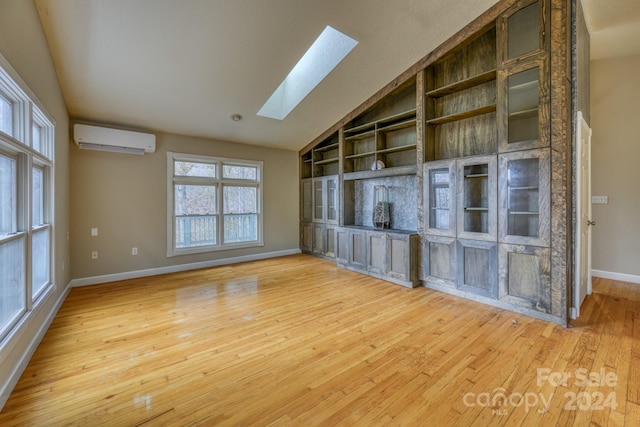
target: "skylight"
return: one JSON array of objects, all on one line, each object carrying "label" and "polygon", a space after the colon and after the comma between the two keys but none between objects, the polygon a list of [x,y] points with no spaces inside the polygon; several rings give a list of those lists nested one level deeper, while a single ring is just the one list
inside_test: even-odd
[{"label": "skylight", "polygon": [[350,52],[359,42],[336,30],[330,26],[327,26],[262,107],[257,114],[264,117],[282,120],[321,82]]}]

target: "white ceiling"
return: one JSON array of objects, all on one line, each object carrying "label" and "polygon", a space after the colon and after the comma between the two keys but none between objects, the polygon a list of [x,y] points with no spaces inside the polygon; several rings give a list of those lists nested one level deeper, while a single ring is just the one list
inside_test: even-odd
[{"label": "white ceiling", "polygon": [[640,54],[640,0],[577,0],[582,1],[591,31],[591,60],[639,54]]},{"label": "white ceiling", "polygon": [[[47,37],[70,116],[79,120],[295,150],[300,149],[496,2],[489,0],[150,0],[36,0],[44,30]],[[283,121],[259,117],[256,113],[306,50],[328,24],[360,42],[349,56]],[[583,0],[594,34],[628,21],[640,22],[639,0]],[[237,123],[229,118],[235,112],[245,117]]]}]

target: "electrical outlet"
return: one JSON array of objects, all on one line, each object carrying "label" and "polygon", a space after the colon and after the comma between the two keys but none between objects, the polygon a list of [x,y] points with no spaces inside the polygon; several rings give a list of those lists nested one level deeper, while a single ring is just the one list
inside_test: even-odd
[{"label": "electrical outlet", "polygon": [[136,247],[132,247],[131,254],[133,255],[137,255],[138,253],[138,248]]},{"label": "electrical outlet", "polygon": [[91,254],[91,259],[93,260],[97,260],[98,258],[98,251],[92,251]]},{"label": "electrical outlet", "polygon": [[592,196],[591,200],[592,204],[608,204],[608,196]]}]

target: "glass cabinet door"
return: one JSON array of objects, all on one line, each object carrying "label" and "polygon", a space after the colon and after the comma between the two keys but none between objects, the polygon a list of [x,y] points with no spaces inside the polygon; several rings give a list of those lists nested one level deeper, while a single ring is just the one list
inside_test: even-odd
[{"label": "glass cabinet door", "polygon": [[497,222],[496,209],[497,205],[496,170],[496,164],[497,160],[495,156],[483,156],[458,160],[458,173],[457,182],[459,187],[458,192],[457,208],[458,212],[457,219],[457,236],[463,238],[495,241],[497,237]]},{"label": "glass cabinet door", "polygon": [[424,232],[427,234],[452,237],[455,237],[456,222],[455,218],[455,160],[448,160],[425,163],[423,167],[425,180],[424,195],[425,210],[424,208],[425,222]]},{"label": "glass cabinet door", "polygon": [[550,17],[547,0],[520,0],[505,12],[498,22],[497,35],[497,43],[500,61],[503,66],[549,53]]},{"label": "glass cabinet door", "polygon": [[500,155],[500,212],[499,216],[500,228],[500,241],[507,243],[548,246],[549,232],[549,149],[538,149]]},{"label": "glass cabinet door", "polygon": [[313,205],[312,198],[312,179],[306,179],[302,181],[302,220],[306,222],[311,222],[313,218],[312,209]]},{"label": "glass cabinet door", "polygon": [[500,82],[498,87],[499,109],[498,144],[500,152],[524,150],[549,146],[549,135],[550,129],[549,113],[550,103],[548,81],[546,77],[548,67],[546,58],[540,58],[534,61],[527,61],[509,69],[500,71],[499,76]]},{"label": "glass cabinet door", "polygon": [[530,53],[542,48],[542,44],[540,26],[540,5],[537,1],[519,9],[506,17],[507,37],[506,59],[514,59]]},{"label": "glass cabinet door", "polygon": [[324,191],[324,182],[321,178],[319,179],[314,179],[313,183],[314,191],[313,204],[314,202],[314,221],[324,221],[324,199],[323,195]]},{"label": "glass cabinet door", "polygon": [[327,222],[337,223],[338,219],[338,182],[337,177],[326,177],[327,211],[327,216],[326,218]]}]

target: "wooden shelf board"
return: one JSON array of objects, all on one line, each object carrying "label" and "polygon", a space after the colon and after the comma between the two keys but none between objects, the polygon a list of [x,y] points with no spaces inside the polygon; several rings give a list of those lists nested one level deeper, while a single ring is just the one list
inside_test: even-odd
[{"label": "wooden shelf board", "polygon": [[346,156],[345,155],[345,159],[353,159],[360,158],[364,157],[371,156],[375,155],[377,153],[374,151],[370,151],[372,152],[369,152],[354,154]]},{"label": "wooden shelf board", "polygon": [[322,152],[331,150],[336,149],[338,148],[339,144],[337,141],[336,143],[329,144],[329,145],[312,149],[316,152]]},{"label": "wooden shelf board", "polygon": [[519,191],[528,190],[539,190],[539,187],[537,186],[515,186],[511,187],[510,185],[509,190],[521,190]]},{"label": "wooden shelf board", "polygon": [[343,176],[344,180],[350,180],[365,179],[395,176],[411,175],[415,175],[417,171],[417,166],[413,165],[408,166],[402,166],[382,169],[373,171],[371,170],[360,171],[345,173]]},{"label": "wooden shelf board", "polygon": [[377,152],[382,154],[398,152],[411,150],[412,149],[416,149],[416,144],[408,144],[410,145],[405,145],[401,146],[386,148],[387,149],[378,150]]},{"label": "wooden shelf board", "polygon": [[465,207],[464,209],[465,211],[474,212],[488,212],[489,209],[488,208],[476,207]]},{"label": "wooden shelf board", "polygon": [[426,95],[435,98],[444,96],[488,82],[496,79],[497,72],[496,68],[478,75],[468,78],[427,92]]},{"label": "wooden shelf board", "polygon": [[361,125],[348,129],[344,131],[345,135],[345,139],[354,138],[355,136],[359,136],[364,133],[374,132],[378,128],[384,128],[386,123],[393,123],[386,127],[392,127],[396,121],[408,118],[412,118],[415,119],[416,115],[416,109],[412,109],[407,111],[406,111],[383,118],[372,122]]},{"label": "wooden shelf board", "polygon": [[348,134],[349,135],[354,134],[358,134],[362,132],[374,131],[375,129],[375,122],[371,123],[369,123],[357,126],[349,129],[345,129],[344,132],[346,138]]},{"label": "wooden shelf board", "polygon": [[390,132],[398,130],[413,127],[411,126],[415,127],[416,122],[415,118],[409,120],[383,127],[378,128],[378,131],[383,132]]},{"label": "wooden shelf board", "polygon": [[530,109],[514,112],[509,113],[509,118],[521,118],[534,117],[538,115],[538,107]]},{"label": "wooden shelf board", "polygon": [[396,114],[392,115],[376,121],[373,123],[377,124],[378,128],[382,128],[386,124],[394,122],[405,119],[411,118],[415,119],[416,115],[416,109],[412,109]]},{"label": "wooden shelf board", "polygon": [[350,141],[364,139],[370,138],[375,136],[375,130],[368,130],[368,131],[348,136],[345,137],[345,141]]},{"label": "wooden shelf board", "polygon": [[539,212],[518,211],[517,211],[511,211],[507,213],[510,215],[539,215]]},{"label": "wooden shelf board", "polygon": [[445,210],[449,211],[450,210],[449,208],[437,207],[431,207],[432,210]]},{"label": "wooden shelf board", "polygon": [[538,85],[539,81],[539,80],[536,79],[508,87],[509,92],[510,91],[523,91],[530,90],[534,88]]},{"label": "wooden shelf board", "polygon": [[488,177],[488,174],[468,174],[470,175],[465,175],[464,178],[483,178]]},{"label": "wooden shelf board", "polygon": [[306,163],[311,163],[312,161],[312,159],[304,159],[303,162]]},{"label": "wooden shelf board", "polygon": [[486,106],[482,107],[476,109],[454,114],[449,115],[427,120],[427,124],[438,125],[460,120],[477,116],[497,111],[496,110],[496,104]]},{"label": "wooden shelf board", "polygon": [[325,159],[316,161],[313,163],[316,165],[321,165],[335,163],[339,161],[339,158],[336,157],[336,158]]}]

